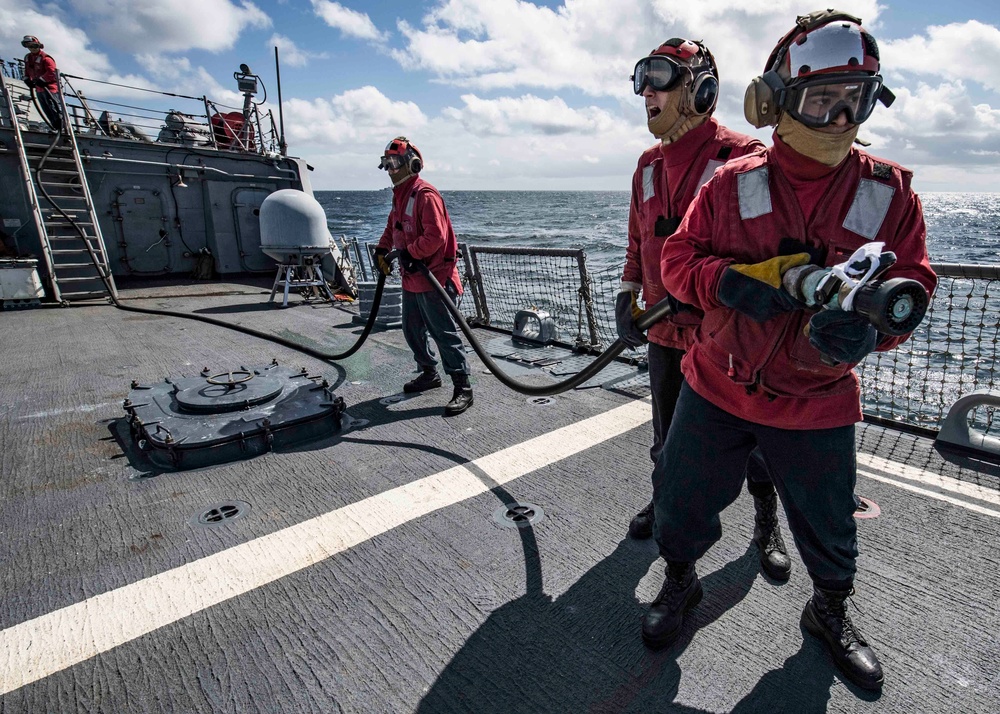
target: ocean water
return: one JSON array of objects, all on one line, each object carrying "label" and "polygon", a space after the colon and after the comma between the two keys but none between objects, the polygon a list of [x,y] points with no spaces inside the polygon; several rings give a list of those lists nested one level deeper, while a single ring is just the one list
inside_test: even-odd
[{"label": "ocean water", "polygon": [[[629,192],[553,191],[443,191],[443,195],[459,241],[472,245],[519,246],[546,248],[582,248],[587,252],[589,268],[599,270],[623,264],[627,237]],[[921,195],[928,232],[928,249],[932,262],[979,264],[1000,264],[1000,194],[970,193],[929,193]],[[376,242],[382,233],[391,204],[391,190],[376,191],[319,191],[316,196],[326,212],[332,234],[338,238],[342,235],[364,242]]]}]

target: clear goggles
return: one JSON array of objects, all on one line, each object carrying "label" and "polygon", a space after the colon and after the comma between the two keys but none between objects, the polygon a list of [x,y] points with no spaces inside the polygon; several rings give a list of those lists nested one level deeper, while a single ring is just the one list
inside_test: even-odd
[{"label": "clear goggles", "polygon": [[673,61],[662,55],[656,55],[642,58],[635,66],[632,78],[635,95],[641,95],[647,85],[655,91],[668,91],[674,87],[682,74],[681,68]]},{"label": "clear goggles", "polygon": [[841,113],[846,113],[848,122],[852,124],[861,124],[869,118],[876,102],[882,97],[884,89],[881,76],[864,74],[846,77],[841,73],[798,82],[785,89],[779,105],[795,119],[810,128],[820,128],[828,125],[837,119]]},{"label": "clear goggles", "polygon": [[378,169],[397,171],[404,165],[404,158],[400,155],[394,154],[392,155],[382,155]]}]

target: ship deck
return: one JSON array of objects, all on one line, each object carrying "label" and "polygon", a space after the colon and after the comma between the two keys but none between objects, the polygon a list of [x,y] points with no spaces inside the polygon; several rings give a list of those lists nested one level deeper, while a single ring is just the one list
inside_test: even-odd
[{"label": "ship deck", "polygon": [[[646,649],[639,638],[639,620],[662,580],[655,543],[625,538],[628,520],[649,499],[650,402],[599,388],[573,390],[540,405],[500,385],[472,354],[475,405],[460,417],[442,418],[449,387],[390,403],[414,367],[399,330],[376,331],[359,353],[341,363],[326,363],[278,345],[202,323],[94,305],[5,312],[0,400],[0,574],[0,712],[823,712],[1000,711],[1000,553],[1000,480],[996,466],[944,461],[928,440],[867,424],[859,429],[859,494],[879,504],[881,515],[859,521],[860,560],[853,617],[879,654],[887,675],[882,694],[867,693],[843,681],[820,644],[802,633],[797,620],[812,586],[797,556],[789,583],[777,585],[760,575],[752,534],[753,505],[746,493],[723,513],[724,537],[698,564],[706,597],[687,619],[680,642],[661,653]],[[190,471],[162,471],[144,465],[129,444],[121,405],[130,384],[272,361],[325,375],[348,406],[344,430],[322,441],[243,461]],[[186,285],[152,284],[121,291],[134,305],[210,315],[334,352],[352,345],[360,331],[347,308],[291,298],[287,310],[266,302],[271,280]],[[528,527],[504,527],[494,515],[512,502],[536,504],[545,514]],[[225,500],[246,503],[240,516],[210,528],[197,517]],[[511,373],[535,382],[552,378],[511,364]]]}]

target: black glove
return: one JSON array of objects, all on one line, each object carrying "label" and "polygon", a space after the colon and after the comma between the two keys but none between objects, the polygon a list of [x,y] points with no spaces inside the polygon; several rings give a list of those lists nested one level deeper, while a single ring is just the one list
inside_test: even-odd
[{"label": "black glove", "polygon": [[35,80],[27,78],[23,78],[25,79],[23,80],[25,84],[28,88],[34,88],[36,85]]},{"label": "black glove", "polygon": [[422,262],[412,257],[406,249],[399,249],[397,252],[400,265],[407,273],[417,273]]},{"label": "black glove", "polygon": [[620,339],[628,348],[635,349],[647,342],[645,335],[636,326],[634,320],[642,312],[638,307],[636,293],[628,290],[619,293],[616,299],[615,314],[617,331]]},{"label": "black glove", "polygon": [[385,259],[389,251],[384,248],[375,248],[374,251],[376,266],[377,269],[387,277],[392,274],[392,261]]},{"label": "black glove", "polygon": [[763,323],[783,313],[805,308],[805,304],[794,298],[782,289],[782,275],[786,270],[809,263],[809,254],[804,252],[792,255],[780,256],[756,264],[738,264],[730,265],[723,274],[718,290],[718,299],[725,305],[747,315],[756,322]]},{"label": "black glove", "polygon": [[823,354],[839,362],[854,364],[860,362],[875,349],[878,338],[878,332],[867,319],[856,313],[837,309],[823,309],[812,316],[809,322],[809,340],[811,345]]}]

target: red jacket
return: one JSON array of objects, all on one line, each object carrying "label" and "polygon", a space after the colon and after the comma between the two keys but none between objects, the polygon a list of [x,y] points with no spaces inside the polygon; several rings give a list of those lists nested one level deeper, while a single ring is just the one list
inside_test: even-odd
[{"label": "red jacket", "polygon": [[[671,144],[658,144],[646,150],[640,157],[633,178],[625,265],[622,278],[624,289],[641,290],[646,308],[665,298],[666,292],[660,274],[662,244],[677,225],[699,189],[725,161],[765,148],[759,140],[728,130],[712,118]],[[687,349],[702,315],[697,309],[680,313],[658,322],[649,329],[647,336],[650,341],[668,347]]]},{"label": "red jacket", "polygon": [[[843,261],[868,240],[880,241],[899,258],[887,276],[917,279],[930,293],[937,283],[925,248],[926,231],[920,201],[910,187],[912,172],[856,149],[825,179],[799,181],[794,189],[788,174],[803,176],[819,164],[791,150],[775,135],[775,146],[765,152],[733,161],[717,172],[694,201],[676,233],[665,243],[662,255],[662,274],[667,290],[706,312],[693,344],[682,361],[682,370],[690,386],[701,396],[730,413],[756,423],[787,429],[813,429],[845,426],[861,419],[859,382],[850,364],[826,365],[803,332],[812,313],[806,310],[792,311],[761,324],[721,304],[717,296],[721,276],[731,263],[757,263],[778,255],[781,238],[791,237],[824,254],[826,267]],[[887,350],[906,340],[907,336],[880,339],[878,350]],[[807,221],[801,208],[802,202],[816,206]],[[818,188],[822,197],[807,195]]]},{"label": "red jacket", "polygon": [[57,67],[54,59],[42,50],[37,53],[28,53],[24,59],[25,77],[45,86],[51,92],[58,92],[59,88],[58,82]]},{"label": "red jacket", "polygon": [[[442,197],[436,188],[418,176],[393,188],[392,208],[388,217],[386,227],[377,246],[388,250],[405,248],[413,258],[422,260],[443,287],[450,279],[462,295],[463,289],[457,266],[457,240]],[[402,289],[412,292],[427,292],[433,290],[429,281],[421,274],[402,271]]]}]

